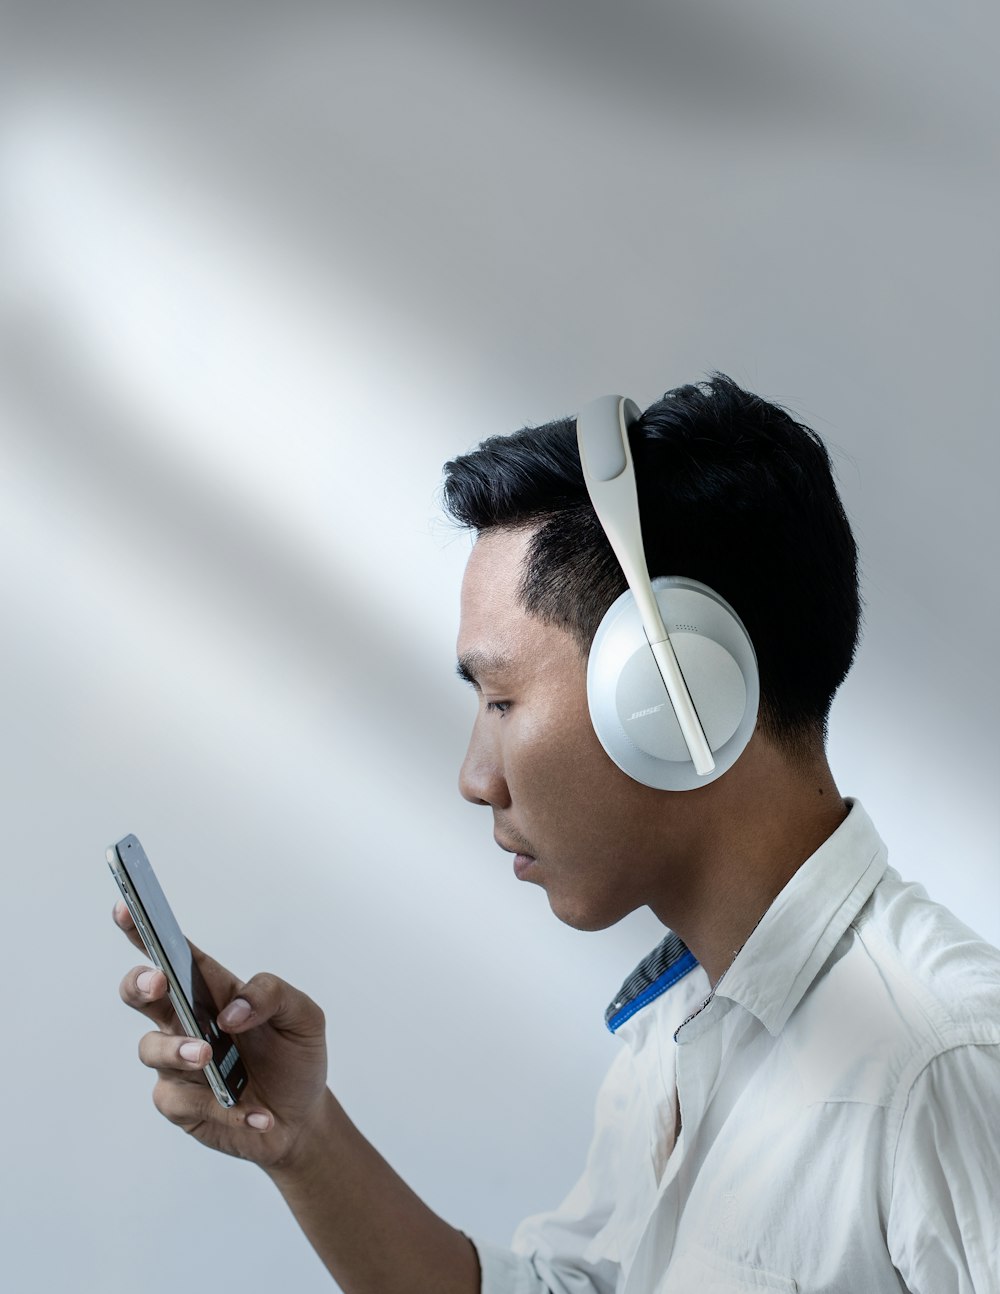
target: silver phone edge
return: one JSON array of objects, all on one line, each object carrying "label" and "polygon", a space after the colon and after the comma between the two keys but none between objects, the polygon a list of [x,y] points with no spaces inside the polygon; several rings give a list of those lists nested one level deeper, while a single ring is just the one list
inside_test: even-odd
[{"label": "silver phone edge", "polygon": [[[130,884],[119,859],[116,847],[112,846],[106,850],[106,859],[148,954],[157,969],[163,973],[167,981],[169,996],[177,1017],[188,1036],[199,1041],[204,1040],[163,949],[153,930],[146,925],[140,901],[131,892]],[[203,1072],[219,1104],[230,1109],[236,1104],[225,1085],[215,1061],[211,1060],[205,1067]]]}]

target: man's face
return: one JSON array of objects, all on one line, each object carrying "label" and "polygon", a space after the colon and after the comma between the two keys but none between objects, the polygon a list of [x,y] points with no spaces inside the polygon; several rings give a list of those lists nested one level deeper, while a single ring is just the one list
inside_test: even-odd
[{"label": "man's face", "polygon": [[[620,772],[600,746],[589,717],[586,693],[586,661],[572,635],[525,612],[516,596],[531,530],[488,532],[475,543],[463,580],[458,652],[460,668],[476,686],[479,708],[458,784],[466,800],[493,808],[495,838],[503,847],[520,856],[515,865],[521,878],[543,886],[555,915],[578,929],[602,929],[648,902],[663,885],[665,809],[675,797],[640,786]],[[666,852],[677,855],[683,842],[675,838]]]}]

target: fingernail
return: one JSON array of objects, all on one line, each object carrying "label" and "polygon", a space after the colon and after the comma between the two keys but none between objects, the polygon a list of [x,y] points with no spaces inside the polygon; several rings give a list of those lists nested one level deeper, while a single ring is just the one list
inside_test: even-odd
[{"label": "fingernail", "polygon": [[247,1124],[258,1130],[265,1131],[270,1127],[270,1116],[263,1113],[254,1113],[247,1116]]},{"label": "fingernail", "polygon": [[224,1028],[239,1025],[249,1018],[252,1012],[250,1004],[242,998],[237,998],[232,1002],[220,1013],[219,1022]]},{"label": "fingernail", "polygon": [[155,971],[148,970],[143,972],[137,977],[136,984],[140,992],[147,994],[151,991]]},{"label": "fingernail", "polygon": [[179,1048],[179,1054],[185,1060],[191,1062],[199,1062],[203,1053],[204,1044],[196,1041],[190,1041],[182,1044]]}]

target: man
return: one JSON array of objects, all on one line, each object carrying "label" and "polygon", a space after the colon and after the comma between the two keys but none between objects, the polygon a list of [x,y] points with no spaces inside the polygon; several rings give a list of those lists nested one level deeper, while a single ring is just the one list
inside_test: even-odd
[{"label": "man", "polygon": [[[138,967],[123,980],[121,996],[159,1026],[140,1043],[140,1059],[159,1072],[153,1100],[164,1115],[210,1146],[260,1163],[279,1188],[331,1273],[349,1294],[502,1294],[689,1294],[693,1291],[783,1290],[987,1294],[1000,1289],[995,1192],[1000,1176],[1000,954],[887,866],[885,849],[861,806],[841,797],[825,759],[828,708],[852,661],[860,623],[855,547],[820,440],[782,411],[721,377],[667,394],[629,429],[648,573],[700,580],[734,609],[754,644],[760,679],[760,714],[748,745],[724,774],[686,791],[661,790],[624,773],[599,742],[587,708],[587,656],[600,622],[626,583],[586,492],[572,419],[494,439],[446,467],[445,506],[478,536],[463,581],[458,670],[476,689],[480,706],[459,783],[464,797],[491,809],[497,844],[515,854],[515,874],[542,887],[556,916],[580,930],[602,929],[647,905],[670,931],[614,997],[606,1020],[624,1043],[599,1095],[595,1135],[582,1178],[556,1212],[524,1222],[510,1251],[472,1242],[427,1209],[360,1134],[325,1086],[324,1020],[317,1005],[270,974],[241,983],[206,956],[201,965],[246,1060],[252,1083],[238,1107],[222,1110],[200,1077],[209,1047],[178,1035],[161,973]],[[121,905],[115,919],[139,942]]]}]

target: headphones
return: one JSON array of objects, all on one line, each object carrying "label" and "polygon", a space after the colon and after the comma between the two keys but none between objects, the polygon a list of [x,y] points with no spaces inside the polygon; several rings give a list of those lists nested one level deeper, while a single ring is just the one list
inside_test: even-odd
[{"label": "headphones", "polygon": [[587,677],[588,704],[594,728],[607,754],[622,771],[645,786],[680,792],[706,785],[724,774],[739,758],[754,732],[759,704],[759,678],[755,651],[745,628],[732,607],[708,586],[692,579],[673,575],[650,580],[643,546],[628,428],[642,416],[637,404],[623,396],[609,395],[589,403],[577,416],[577,436],[584,479],[596,513],[630,586],[609,608],[596,633],[589,655]]}]

